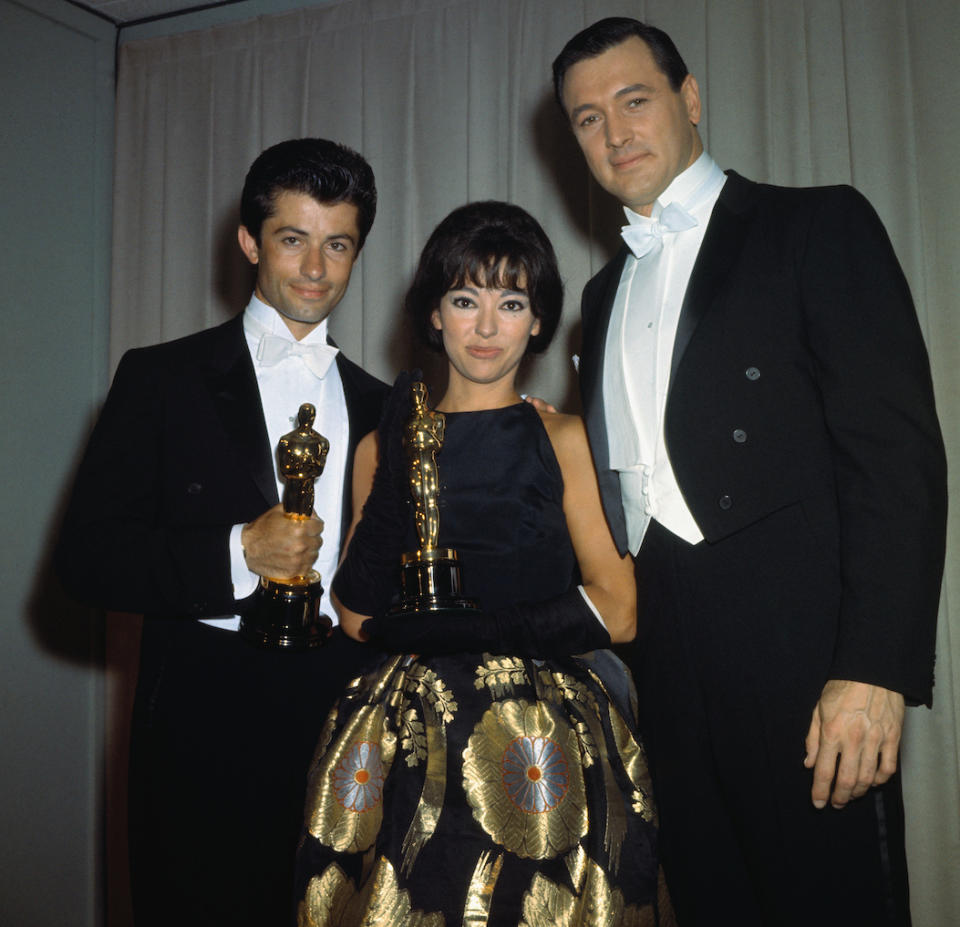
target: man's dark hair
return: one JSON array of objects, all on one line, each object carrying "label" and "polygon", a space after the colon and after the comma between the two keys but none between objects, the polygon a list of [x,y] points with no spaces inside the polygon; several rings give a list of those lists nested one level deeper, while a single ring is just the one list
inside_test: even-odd
[{"label": "man's dark hair", "polygon": [[376,211],[377,193],[372,169],[362,156],[342,144],[319,138],[305,138],[283,141],[264,150],[252,164],[246,176],[241,198],[241,221],[255,241],[260,244],[262,225],[274,212],[276,198],[282,191],[307,194],[319,203],[329,205],[348,203],[356,206],[359,238],[356,250],[361,249],[373,223]]},{"label": "man's dark hair", "polygon": [[666,76],[673,91],[678,93],[685,78],[689,72],[674,43],[666,33],[655,27],[628,17],[610,17],[598,21],[584,29],[569,40],[552,64],[555,95],[560,108],[565,111],[562,97],[564,77],[569,68],[581,60],[595,57],[625,41],[632,36],[637,36],[647,44],[657,66]]},{"label": "man's dark hair", "polygon": [[495,201],[479,201],[455,209],[434,230],[423,249],[414,278],[404,300],[404,308],[422,341],[436,351],[443,351],[442,334],[432,325],[431,316],[446,292],[468,285],[523,291],[529,297],[532,314],[540,321],[540,332],[530,338],[525,353],[541,352],[548,346],[556,330],[562,310],[563,288],[553,247],[541,226],[530,214],[516,205]]}]

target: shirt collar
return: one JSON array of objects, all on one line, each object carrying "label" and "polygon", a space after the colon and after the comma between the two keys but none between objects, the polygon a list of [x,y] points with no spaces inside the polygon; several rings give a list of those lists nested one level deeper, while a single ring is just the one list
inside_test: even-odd
[{"label": "shirt collar", "polygon": [[703,151],[696,161],[675,177],[655,202],[649,218],[642,216],[624,205],[623,209],[629,224],[643,224],[657,218],[664,208],[671,203],[676,202],[685,209],[692,212],[707,199],[717,195],[726,178],[721,169],[707,152]]},{"label": "shirt collar", "polygon": [[[252,294],[249,302],[244,311],[244,329],[256,329],[259,334],[268,333],[292,341],[297,340],[290,331],[279,312],[273,307],[260,300],[256,295]],[[326,344],[328,340],[328,319],[325,318],[299,342],[304,345],[317,344]],[[248,319],[254,321],[252,326],[246,324]]]}]

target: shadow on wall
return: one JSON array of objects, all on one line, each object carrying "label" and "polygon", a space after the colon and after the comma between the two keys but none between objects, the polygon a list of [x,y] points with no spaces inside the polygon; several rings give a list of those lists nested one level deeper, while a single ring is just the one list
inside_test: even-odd
[{"label": "shadow on wall", "polygon": [[105,876],[108,899],[109,924],[124,927],[132,923],[129,900],[126,837],[126,777],[130,718],[137,675],[140,627],[139,616],[105,616],[102,610],[78,604],[67,595],[56,576],[53,561],[62,521],[88,435],[99,412],[99,408],[94,411],[75,451],[68,478],[63,483],[45,532],[27,604],[25,620],[33,638],[44,652],[58,661],[103,672],[106,682],[106,713],[103,731],[103,761],[101,787],[97,801],[97,831],[103,835],[106,866],[98,856],[95,869]]},{"label": "shadow on wall", "polygon": [[217,318],[209,319],[210,324],[217,324],[231,318],[246,307],[256,282],[256,269],[242,253],[237,238],[237,231],[240,221],[238,207],[234,207],[225,214],[216,229],[211,255],[214,265],[214,289],[220,313],[216,313]]},{"label": "shadow on wall", "polygon": [[27,604],[26,620],[34,638],[43,649],[50,654],[77,665],[103,667],[104,630],[103,614],[99,610],[80,605],[70,598],[62,588],[53,566],[53,554],[59,535],[59,530],[87,438],[99,413],[99,407],[92,415],[82,441],[75,448],[68,479],[64,481],[48,522]]},{"label": "shadow on wall", "polygon": [[[579,379],[575,372],[571,371],[571,375],[567,379],[567,390],[565,395],[561,397],[558,407],[561,411],[582,416],[583,412],[579,387]],[[565,344],[562,350],[558,342],[550,349],[558,351],[563,350],[565,357],[570,358],[581,353],[582,334],[582,324],[578,316],[576,321],[567,331]],[[578,299],[580,294],[572,294]]]},{"label": "shadow on wall", "polygon": [[99,799],[98,829],[103,828],[103,847],[106,863],[98,862],[97,869],[105,874],[109,924],[124,927],[132,923],[129,895],[129,876],[127,852],[127,769],[130,738],[129,731],[138,671],[141,616],[112,614],[78,604],[67,595],[56,576],[53,561],[61,523],[86,441],[87,430],[76,451],[69,480],[65,481],[48,527],[27,607],[27,621],[34,638],[45,652],[62,661],[103,671],[106,680],[103,743],[102,789]]},{"label": "shadow on wall", "polygon": [[418,369],[422,372],[424,381],[429,388],[432,402],[437,402],[443,394],[446,385],[447,369],[445,357],[442,352],[435,352],[422,343],[403,309],[403,300],[412,281],[415,269],[411,267],[401,286],[397,288],[396,297],[393,304],[397,307],[390,317],[388,337],[388,358],[391,370],[397,372],[404,370],[411,371]]}]

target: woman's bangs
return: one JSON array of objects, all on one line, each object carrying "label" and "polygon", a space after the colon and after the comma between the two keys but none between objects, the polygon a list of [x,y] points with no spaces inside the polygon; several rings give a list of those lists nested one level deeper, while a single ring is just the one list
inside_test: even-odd
[{"label": "woman's bangs", "polygon": [[458,289],[468,285],[484,288],[527,292],[527,270],[522,260],[514,254],[505,254],[487,250],[479,252],[472,250],[460,254],[457,266],[447,289]]}]

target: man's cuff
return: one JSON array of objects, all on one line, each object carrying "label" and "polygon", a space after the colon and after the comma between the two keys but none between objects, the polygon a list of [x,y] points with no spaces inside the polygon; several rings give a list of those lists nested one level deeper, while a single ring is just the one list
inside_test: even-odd
[{"label": "man's cuff", "polygon": [[239,600],[250,596],[255,590],[259,581],[259,576],[247,567],[241,540],[242,531],[245,525],[239,524],[232,527],[229,539],[229,546],[231,573],[234,599]]}]

